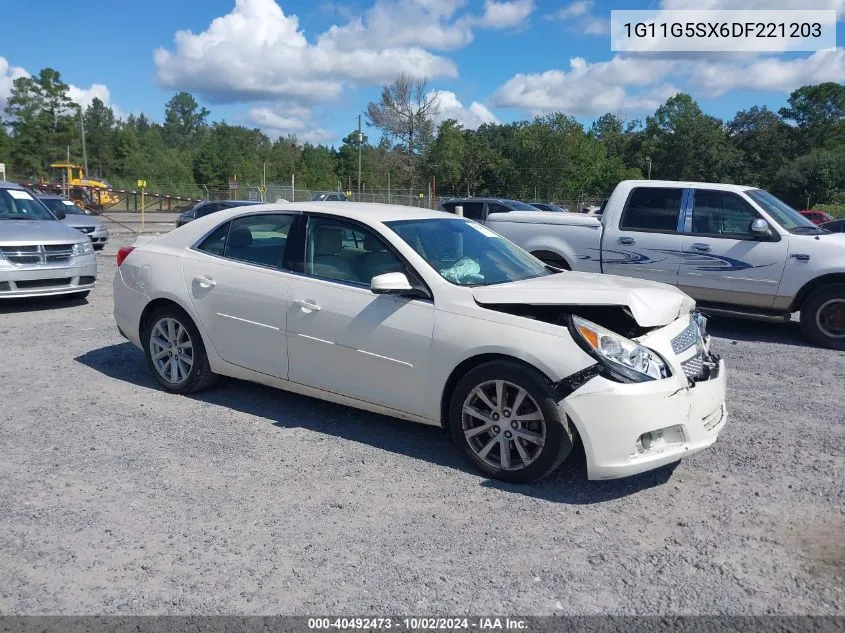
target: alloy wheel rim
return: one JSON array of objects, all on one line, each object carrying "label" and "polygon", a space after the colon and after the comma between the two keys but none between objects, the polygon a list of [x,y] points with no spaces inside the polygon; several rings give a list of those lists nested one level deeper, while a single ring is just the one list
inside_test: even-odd
[{"label": "alloy wheel rim", "polygon": [[149,344],[151,357],[156,370],[161,377],[170,384],[177,384],[184,382],[189,375],[194,362],[194,352],[189,332],[179,321],[171,317],[165,317],[156,322],[152,330]]},{"label": "alloy wheel rim", "polygon": [[462,405],[462,429],[467,442],[474,454],[487,465],[500,470],[515,471],[525,469],[538,458],[544,448],[546,437],[546,423],[540,407],[525,389],[513,383],[502,380],[493,380],[479,384],[469,394]]},{"label": "alloy wheel rim", "polygon": [[833,338],[845,338],[845,299],[841,298],[835,298],[829,300],[822,304],[816,313],[816,323],[820,330],[827,336]]}]

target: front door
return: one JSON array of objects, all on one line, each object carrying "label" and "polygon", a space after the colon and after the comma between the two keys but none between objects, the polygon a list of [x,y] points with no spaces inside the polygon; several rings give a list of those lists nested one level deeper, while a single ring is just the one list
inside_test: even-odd
[{"label": "front door", "polygon": [[759,237],[751,233],[750,228],[752,221],[762,217],[735,192],[716,190],[692,189],[692,215],[682,242],[682,259],[678,282],[681,289],[698,301],[731,304],[761,308],[771,308],[783,272],[789,243],[772,228],[769,236]]},{"label": "front door", "polygon": [[674,285],[677,283],[680,263],[682,202],[685,190],[681,187],[661,187],[639,186],[631,190],[617,227],[614,223],[608,223],[604,234],[601,255],[603,273],[647,279]]},{"label": "front door", "polygon": [[433,333],[434,307],[432,301],[371,293],[369,286],[373,276],[389,272],[410,272],[388,245],[371,230],[350,222],[327,217],[310,217],[307,224],[303,274],[292,276],[287,320],[290,379],[296,382],[410,413],[422,414],[427,361]]},{"label": "front door", "polygon": [[256,214],[237,218],[224,224],[212,233],[195,249],[188,250],[183,259],[183,275],[192,304],[209,336],[209,340],[220,357],[230,363],[269,375],[284,378],[288,378],[288,359],[286,345],[285,323],[291,274],[281,269],[288,231],[296,215],[285,214]]}]

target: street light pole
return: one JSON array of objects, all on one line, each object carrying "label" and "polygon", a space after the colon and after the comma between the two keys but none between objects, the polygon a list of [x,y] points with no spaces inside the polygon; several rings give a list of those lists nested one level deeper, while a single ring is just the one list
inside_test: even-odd
[{"label": "street light pole", "polygon": [[90,177],[88,170],[86,144],[84,123],[84,119],[82,107],[80,105],[79,109],[80,115],[80,123],[82,144],[83,160],[84,169],[86,177]]},{"label": "street light pole", "polygon": [[359,200],[360,202],[361,188],[362,156],[361,154],[362,150],[363,138],[361,124],[361,113],[358,116],[358,188]]}]

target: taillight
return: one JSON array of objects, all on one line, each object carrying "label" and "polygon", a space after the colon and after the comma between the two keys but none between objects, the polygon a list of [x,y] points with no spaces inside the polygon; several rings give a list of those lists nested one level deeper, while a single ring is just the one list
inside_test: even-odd
[{"label": "taillight", "polygon": [[117,266],[120,267],[123,262],[129,254],[133,251],[135,247],[131,246],[124,246],[119,249],[116,256]]}]

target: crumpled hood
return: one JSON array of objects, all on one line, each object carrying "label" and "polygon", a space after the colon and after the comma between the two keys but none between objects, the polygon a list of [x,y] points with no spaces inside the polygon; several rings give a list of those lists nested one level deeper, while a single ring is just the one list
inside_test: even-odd
[{"label": "crumpled hood", "polygon": [[0,220],[0,245],[7,245],[11,246],[31,244],[47,244],[74,243],[82,241],[87,238],[77,230],[57,220]]},{"label": "crumpled hood", "polygon": [[696,306],[693,299],[675,287],[653,281],[590,273],[566,272],[522,281],[488,286],[481,286],[471,289],[478,304],[522,304],[527,305],[594,306],[615,305],[628,307],[637,323],[643,327],[659,327],[669,324],[682,314],[690,311]]}]

